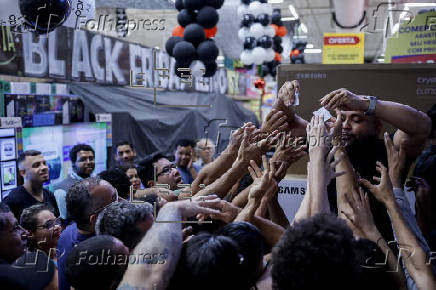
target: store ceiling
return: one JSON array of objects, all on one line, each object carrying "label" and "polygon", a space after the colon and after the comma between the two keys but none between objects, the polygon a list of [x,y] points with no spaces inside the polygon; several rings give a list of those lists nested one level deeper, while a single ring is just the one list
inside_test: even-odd
[{"label": "store ceiling", "polygon": [[[322,48],[323,42],[323,34],[326,32],[337,32],[337,28],[332,19],[332,13],[334,10],[332,0],[284,0],[279,4],[272,4],[274,8],[281,8],[282,17],[292,17],[289,8],[289,4],[294,5],[301,21],[307,26],[309,32],[301,34],[307,36],[307,42],[313,45],[314,48]],[[225,42],[225,48],[221,45],[224,55],[233,58],[238,56],[242,48],[237,36],[240,21],[236,15],[236,10],[241,0],[226,0],[223,8],[219,11],[220,15],[219,32],[216,39],[219,45],[222,38]],[[172,23],[177,24],[177,12],[174,8],[173,0],[96,0],[96,8],[124,8],[147,9],[151,10],[158,9],[173,9],[164,14],[166,18],[170,18],[168,23]],[[382,54],[384,38],[382,32],[365,34],[365,60],[371,61]],[[388,2],[388,0],[365,0],[365,5],[367,16],[371,15],[374,9],[376,9],[378,4]],[[322,53],[318,54],[306,54],[306,63],[322,63]],[[169,37],[169,34],[173,27],[168,27],[169,30],[164,37]],[[160,43],[157,39],[151,41],[154,43]],[[147,37],[162,37],[162,35],[158,36],[152,36],[148,35]],[[399,1],[402,2],[412,2],[410,1]]]}]

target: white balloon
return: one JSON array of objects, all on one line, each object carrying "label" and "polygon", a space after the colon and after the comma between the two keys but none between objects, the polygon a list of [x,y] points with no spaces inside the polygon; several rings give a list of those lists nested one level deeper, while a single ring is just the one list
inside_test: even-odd
[{"label": "white balloon", "polygon": [[264,35],[266,35],[270,37],[274,37],[275,35],[275,29],[270,25],[266,25],[268,26],[264,27]]},{"label": "white balloon", "polygon": [[262,7],[260,2],[258,1],[254,1],[249,4],[249,9],[254,16],[257,16],[263,13],[261,7]]},{"label": "white balloon", "polygon": [[272,15],[273,9],[271,5],[272,4],[266,3],[261,3],[261,10],[263,14],[268,14],[270,16]]},{"label": "white balloon", "polygon": [[254,62],[257,65],[259,65],[263,63],[265,59],[266,54],[266,50],[264,48],[260,47],[257,47],[253,49],[252,54]]},{"label": "white balloon", "polygon": [[205,66],[203,63],[203,62],[196,60],[197,61],[193,61],[190,66],[192,76],[197,77],[202,77],[205,72]]},{"label": "white balloon", "polygon": [[241,41],[244,41],[246,37],[247,37],[251,36],[250,31],[250,29],[246,27],[241,27],[243,28],[240,28],[238,32],[238,36]]},{"label": "white balloon", "polygon": [[250,10],[248,5],[242,5],[240,6],[239,6],[237,11],[238,15],[238,16],[241,20],[243,16],[245,14],[250,14]]},{"label": "white balloon", "polygon": [[259,38],[264,35],[264,31],[263,26],[259,23],[254,23],[250,28],[250,34],[252,37]]},{"label": "white balloon", "polygon": [[274,60],[275,55],[275,51],[271,48],[267,49],[266,48],[265,60],[266,62],[270,62],[270,61]]},{"label": "white balloon", "polygon": [[249,65],[253,64],[254,60],[253,56],[252,51],[247,50],[243,50],[240,56],[240,58],[243,64],[245,65]]}]

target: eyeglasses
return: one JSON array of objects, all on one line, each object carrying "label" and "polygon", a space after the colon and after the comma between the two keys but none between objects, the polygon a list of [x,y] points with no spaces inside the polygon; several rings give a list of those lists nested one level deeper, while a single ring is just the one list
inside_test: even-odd
[{"label": "eyeglasses", "polygon": [[199,147],[200,150],[205,151],[207,150],[210,151],[214,150],[215,147],[214,146],[210,146],[208,147]]},{"label": "eyeglasses", "polygon": [[14,233],[20,230],[25,232],[26,230],[17,222],[10,231],[12,233]]},{"label": "eyeglasses", "polygon": [[176,165],[173,163],[169,165],[164,167],[161,172],[156,174],[156,178],[160,176],[161,175],[165,175],[169,174],[172,170],[176,168]]},{"label": "eyeglasses", "polygon": [[62,223],[60,218],[55,218],[57,219],[52,219],[47,221],[44,225],[40,225],[36,226],[36,228],[40,228],[49,229],[47,230],[54,228],[56,226],[60,226],[61,224]]}]

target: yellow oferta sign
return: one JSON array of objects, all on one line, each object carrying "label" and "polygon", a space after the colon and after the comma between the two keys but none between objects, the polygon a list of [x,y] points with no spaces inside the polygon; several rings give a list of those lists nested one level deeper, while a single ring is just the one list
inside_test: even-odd
[{"label": "yellow oferta sign", "polygon": [[323,63],[324,64],[364,64],[364,33],[324,33]]}]

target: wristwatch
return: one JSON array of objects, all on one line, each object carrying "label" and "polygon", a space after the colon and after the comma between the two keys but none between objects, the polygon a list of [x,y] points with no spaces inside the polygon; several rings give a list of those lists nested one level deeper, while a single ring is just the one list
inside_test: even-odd
[{"label": "wristwatch", "polygon": [[370,116],[375,114],[375,113],[377,98],[373,96],[369,96],[367,97],[369,100],[369,105],[367,111],[364,112],[365,117],[366,116]]}]

